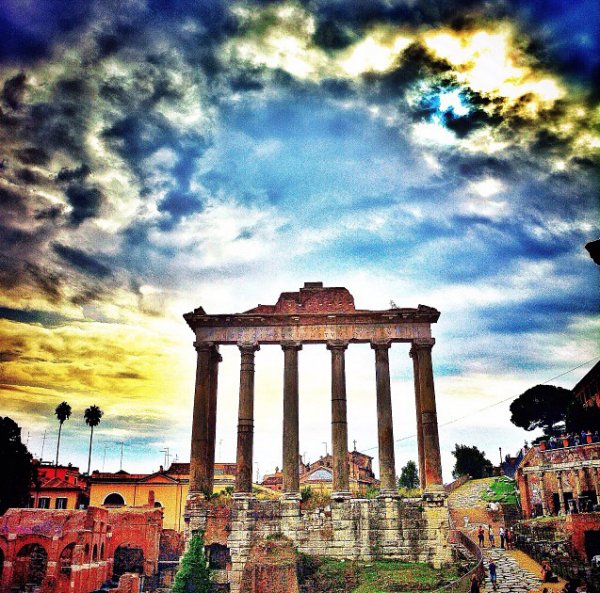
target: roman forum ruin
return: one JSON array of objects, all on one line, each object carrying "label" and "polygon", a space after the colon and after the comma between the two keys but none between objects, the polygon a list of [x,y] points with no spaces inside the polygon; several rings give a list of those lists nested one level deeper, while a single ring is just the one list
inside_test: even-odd
[{"label": "roman forum ruin", "polygon": [[[431,351],[435,342],[431,333],[431,324],[437,322],[440,314],[436,309],[421,305],[416,308],[395,308],[379,311],[355,309],[353,295],[344,287],[323,287],[322,282],[309,282],[297,292],[283,292],[275,305],[261,305],[240,314],[208,314],[200,307],[183,316],[194,333],[197,362],[190,463],[190,487],[187,504],[188,534],[205,527],[211,515],[204,500],[212,492],[215,451],[219,353],[220,345],[236,345],[241,353],[237,445],[237,475],[228,545],[231,551],[234,578],[230,589],[236,592],[245,559],[253,542],[273,531],[287,535],[304,553],[372,560],[375,556],[414,560],[424,560],[439,565],[449,560],[447,509],[442,477]],[[317,518],[301,509],[299,488],[298,357],[304,344],[324,344],[331,354],[331,435],[333,462],[333,491],[330,511]],[[347,461],[348,441],[346,405],[345,352],[352,343],[370,343],[375,358],[378,443],[381,489],[377,500],[354,499],[350,493]],[[279,501],[258,501],[252,496],[254,379],[254,355],[261,346],[278,345],[284,352],[283,423],[283,468],[284,494]],[[396,342],[411,343],[410,355],[413,360],[419,471],[424,496],[420,499],[399,499],[397,494],[389,361],[389,348]]]}]

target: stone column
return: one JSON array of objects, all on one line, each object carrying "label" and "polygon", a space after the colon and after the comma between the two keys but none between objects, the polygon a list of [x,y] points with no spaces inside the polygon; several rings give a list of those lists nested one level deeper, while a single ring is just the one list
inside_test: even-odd
[{"label": "stone column", "polygon": [[189,494],[203,493],[208,496],[211,492],[210,487],[211,480],[207,460],[208,435],[207,430],[208,406],[210,395],[210,372],[213,344],[209,342],[196,342],[194,345],[197,352],[197,366],[192,428],[191,452],[190,457],[190,481]]},{"label": "stone column", "polygon": [[348,453],[347,416],[345,370],[345,351],[349,343],[342,341],[329,341],[326,346],[332,353],[332,442],[333,470],[333,487],[332,498],[337,499],[350,498],[348,468]]},{"label": "stone column", "polygon": [[239,344],[241,355],[238,424],[237,453],[236,460],[236,492],[245,496],[252,494],[253,442],[254,382],[254,354],[259,348],[259,344]]},{"label": "stone column", "polygon": [[539,472],[538,474],[540,489],[540,493],[542,509],[542,514],[545,516],[549,514],[548,511],[544,481],[544,472]]},{"label": "stone column", "polygon": [[532,510],[531,491],[529,483],[527,474],[523,473],[523,491],[519,488],[521,499],[523,514],[525,518],[530,518],[532,514]]},{"label": "stone column", "polygon": [[574,498],[578,498],[582,493],[582,489],[581,478],[579,469],[575,469],[573,470],[575,481],[575,488],[576,492]]},{"label": "stone column", "polygon": [[562,472],[558,471],[557,474],[557,485],[559,500],[559,514],[566,514],[565,504],[564,499],[564,493],[562,481]]},{"label": "stone column", "polygon": [[283,416],[283,490],[285,498],[299,498],[299,399],[298,376],[298,353],[302,348],[302,344],[297,342],[282,342],[282,347],[284,354],[284,381]]},{"label": "stone column", "polygon": [[397,495],[397,490],[395,470],[395,462],[392,409],[389,364],[389,354],[390,342],[371,342],[371,348],[375,350],[376,372],[376,388],[379,456],[380,474],[380,496],[388,496]]},{"label": "stone column", "polygon": [[207,411],[207,439],[206,462],[209,473],[210,485],[210,491],[212,494],[214,483],[214,473],[215,457],[216,435],[217,401],[218,393],[218,365],[222,361],[222,357],[219,353],[216,345],[211,352],[210,367],[210,383],[208,404]]},{"label": "stone column", "polygon": [[600,504],[600,485],[598,477],[597,468],[593,467],[590,468],[593,486],[597,497],[596,504]]},{"label": "stone column", "polygon": [[421,398],[420,393],[419,373],[418,358],[415,351],[411,347],[410,356],[413,361],[414,384],[415,396],[415,404],[417,427],[418,464],[420,486],[423,491],[426,487],[426,480],[424,462],[424,450],[423,443],[422,420]]},{"label": "stone column", "polygon": [[434,338],[413,340],[412,351],[417,358],[417,364],[419,383],[419,392],[421,407],[424,467],[426,491],[435,491],[440,492],[444,491],[442,473],[434,386],[431,350],[435,342]]}]

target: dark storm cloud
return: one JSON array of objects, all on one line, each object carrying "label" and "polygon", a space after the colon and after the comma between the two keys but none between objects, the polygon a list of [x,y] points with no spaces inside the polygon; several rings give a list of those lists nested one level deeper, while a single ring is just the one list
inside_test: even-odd
[{"label": "dark storm cloud", "polygon": [[100,278],[106,278],[112,274],[111,269],[89,254],[81,250],[56,243],[52,247],[55,252],[64,260],[69,263],[82,272],[86,274]]},{"label": "dark storm cloud", "polygon": [[16,154],[19,159],[25,164],[44,165],[48,163],[50,159],[50,156],[47,151],[41,148],[33,146],[28,146],[21,149],[17,149]]},{"label": "dark storm cloud", "polygon": [[46,311],[17,309],[4,307],[0,307],[0,319],[4,319],[21,323],[30,324],[38,324],[47,327],[56,327],[67,323],[74,320],[59,314]]},{"label": "dark storm cloud", "polygon": [[77,180],[83,180],[90,174],[91,170],[87,164],[83,163],[78,167],[71,169],[65,167],[60,170],[55,179],[60,182],[69,182]]},{"label": "dark storm cloud", "polygon": [[397,66],[384,73],[367,73],[363,75],[363,79],[372,86],[374,91],[383,98],[402,96],[405,91],[418,80],[423,80],[440,75],[447,74],[449,85],[451,81],[451,67],[446,61],[435,58],[421,43],[414,42],[404,51]]},{"label": "dark storm cloud", "polygon": [[65,191],[65,195],[72,208],[69,218],[71,223],[75,226],[79,225],[87,219],[95,217],[99,213],[103,200],[102,192],[97,187],[75,183],[68,186]]},{"label": "dark storm cloud", "polygon": [[20,107],[21,101],[25,91],[25,85],[26,77],[25,73],[21,72],[15,76],[5,81],[2,90],[1,97],[3,102],[13,110],[16,110]]}]

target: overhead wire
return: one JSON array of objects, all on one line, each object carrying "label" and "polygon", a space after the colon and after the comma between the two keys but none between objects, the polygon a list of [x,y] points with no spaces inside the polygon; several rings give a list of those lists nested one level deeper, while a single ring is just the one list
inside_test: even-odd
[{"label": "overhead wire", "polygon": [[[449,425],[460,421],[466,418],[482,412],[501,404],[507,401],[515,399],[515,396],[511,396],[490,404],[461,416],[439,424],[438,427],[448,426]],[[600,360],[600,356],[597,356],[563,372],[539,384],[543,385],[547,384],[571,372],[596,361]],[[397,443],[415,438],[418,435],[414,434],[408,435],[395,440],[395,443]],[[378,449],[378,446],[374,446],[369,448],[363,449],[363,451],[369,451]]]}]

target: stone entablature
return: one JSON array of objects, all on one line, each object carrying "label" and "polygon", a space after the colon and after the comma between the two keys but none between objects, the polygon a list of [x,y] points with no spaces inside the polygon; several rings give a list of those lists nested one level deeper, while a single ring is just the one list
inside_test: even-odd
[{"label": "stone entablature", "polygon": [[345,364],[345,351],[351,343],[370,343],[375,355],[378,437],[382,495],[389,496],[397,492],[396,482],[389,360],[389,349],[394,342],[410,342],[414,369],[419,465],[423,488],[428,492],[443,492],[431,351],[435,341],[431,336],[430,324],[438,321],[439,313],[436,309],[420,305],[416,308],[394,308],[383,311],[356,310],[352,295],[343,287],[326,288],[319,282],[312,282],[295,292],[282,293],[275,305],[260,305],[244,313],[208,315],[201,307],[183,316],[196,336],[195,347],[198,353],[190,467],[190,499],[212,492],[216,423],[218,364],[222,359],[219,347],[223,345],[237,345],[241,352],[237,453],[236,494],[250,496],[252,491],[255,353],[263,345],[278,344],[284,353],[283,428],[283,491],[292,498],[299,497],[298,358],[304,343],[326,344],[332,363],[332,413],[333,499],[351,497],[346,459],[348,451]]}]

